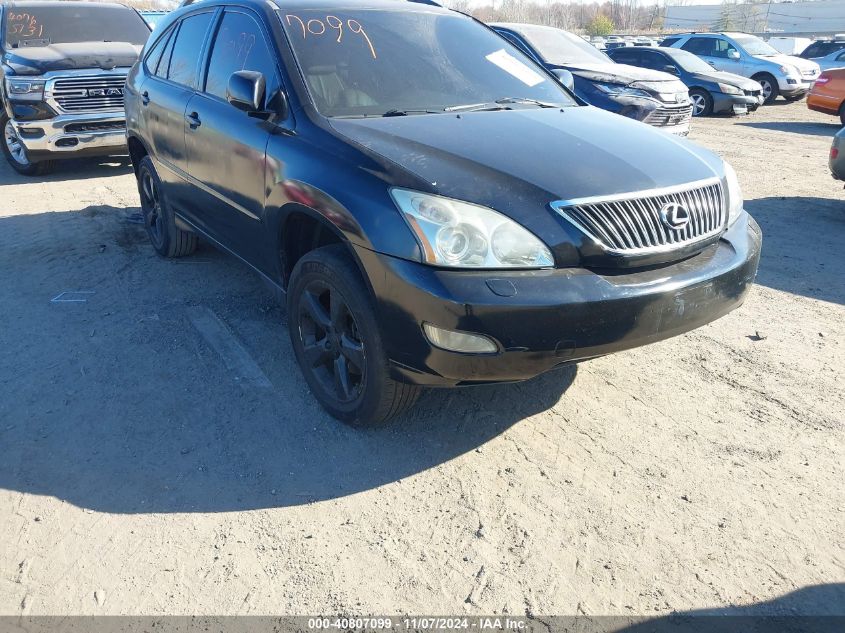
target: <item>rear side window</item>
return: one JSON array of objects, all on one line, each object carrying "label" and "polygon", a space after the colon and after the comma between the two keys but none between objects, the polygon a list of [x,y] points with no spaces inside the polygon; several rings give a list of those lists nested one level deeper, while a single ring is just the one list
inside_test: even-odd
[{"label": "rear side window", "polygon": [[674,38],[667,38],[663,40],[660,44],[660,46],[666,47],[670,47],[672,46],[682,38],[678,38],[676,37]]},{"label": "rear side window", "polygon": [[166,79],[168,75],[169,67],[175,40],[177,28],[173,27],[171,30],[172,32],[163,51],[161,58],[154,72],[155,75],[161,78]]},{"label": "rear side window", "polygon": [[227,11],[224,16],[213,45],[205,88],[206,93],[225,99],[229,79],[233,73],[243,70],[256,71],[263,73],[267,83],[267,95],[271,95],[277,88],[275,57],[265,39],[262,30],[256,20],[244,13]]},{"label": "rear side window", "polygon": [[210,11],[185,18],[182,22],[178,32],[176,35],[167,75],[170,80],[188,87],[196,87],[200,57],[205,37],[213,15]]},{"label": "rear side window", "polygon": [[168,44],[174,29],[172,28],[165,33],[158,40],[150,51],[145,59],[145,64],[148,71],[153,74],[156,74],[164,52]]},{"label": "rear side window", "polygon": [[845,43],[841,42],[814,42],[807,47],[801,54],[800,56],[804,58],[824,57],[840,49],[845,48]]}]

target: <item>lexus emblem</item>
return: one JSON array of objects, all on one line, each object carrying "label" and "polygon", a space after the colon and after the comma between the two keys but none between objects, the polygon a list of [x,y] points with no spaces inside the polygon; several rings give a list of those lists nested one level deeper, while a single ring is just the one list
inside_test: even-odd
[{"label": "lexus emblem", "polygon": [[690,214],[686,207],[681,204],[675,202],[671,202],[666,204],[661,208],[660,213],[661,219],[666,226],[674,230],[681,230],[690,222]]}]

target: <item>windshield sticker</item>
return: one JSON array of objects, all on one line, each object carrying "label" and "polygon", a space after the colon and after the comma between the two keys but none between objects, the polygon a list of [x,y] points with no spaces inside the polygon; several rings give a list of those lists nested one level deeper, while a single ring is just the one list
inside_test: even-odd
[{"label": "windshield sticker", "polygon": [[[322,36],[326,34],[333,38],[336,43],[341,43],[344,36],[344,21],[333,15],[329,15],[325,16],[324,20],[315,18],[305,21],[297,15],[288,14],[284,17],[288,25],[292,25],[292,20],[298,23],[302,33],[303,39],[313,36]],[[374,60],[377,56],[374,47],[369,37],[360,22],[354,19],[347,19],[345,23],[346,28],[352,33],[361,37],[365,40]]]},{"label": "windshield sticker", "polygon": [[532,87],[543,82],[544,78],[539,74],[519,60],[511,55],[503,49],[497,51],[486,56],[486,59],[521,81],[528,86]]},{"label": "windshield sticker", "polygon": [[43,25],[38,23],[36,17],[27,13],[16,13],[10,12],[8,16],[8,32],[12,35],[18,35],[24,38],[34,37],[39,38],[43,32]]}]

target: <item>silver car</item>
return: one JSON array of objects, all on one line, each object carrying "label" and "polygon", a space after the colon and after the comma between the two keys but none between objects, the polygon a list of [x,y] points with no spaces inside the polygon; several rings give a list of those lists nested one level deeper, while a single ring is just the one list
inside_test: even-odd
[{"label": "silver car", "polygon": [[661,45],[681,48],[699,56],[716,69],[741,75],[755,80],[761,84],[766,103],[771,103],[780,95],[789,101],[801,99],[809,90],[821,71],[818,63],[809,60],[782,54],[761,39],[753,35],[742,33],[690,33],[670,36],[663,41]]}]

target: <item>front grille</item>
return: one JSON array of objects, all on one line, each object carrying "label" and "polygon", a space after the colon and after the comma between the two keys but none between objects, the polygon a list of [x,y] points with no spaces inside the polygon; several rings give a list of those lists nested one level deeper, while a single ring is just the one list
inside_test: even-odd
[{"label": "front grille", "polygon": [[744,90],[744,94],[747,96],[759,97],[761,93],[761,91],[757,90]]},{"label": "front grille", "polygon": [[[725,225],[725,202],[720,181],[711,181],[690,189],[654,191],[614,197],[605,201],[592,199],[581,201],[559,202],[552,205],[558,212],[607,250],[621,254],[645,254],[678,248],[718,235]],[[673,203],[685,207],[689,217],[688,223],[680,229],[674,229],[664,218],[664,209]]]},{"label": "front grille", "polygon": [[802,75],[806,77],[812,77],[816,76],[817,72],[815,69],[812,69],[808,70],[802,71]]},{"label": "front grille", "polygon": [[681,125],[690,121],[692,114],[692,106],[691,104],[682,108],[673,108],[659,107],[651,112],[644,120],[645,123],[658,127]]},{"label": "front grille", "polygon": [[99,75],[57,79],[54,83],[52,89],[52,97],[61,110],[68,112],[89,112],[123,110],[124,104],[123,90],[126,79],[126,75]]},{"label": "front grille", "polygon": [[78,123],[67,124],[64,129],[66,133],[87,133],[96,132],[119,131],[126,130],[125,122],[121,121],[110,121],[108,122]]}]

